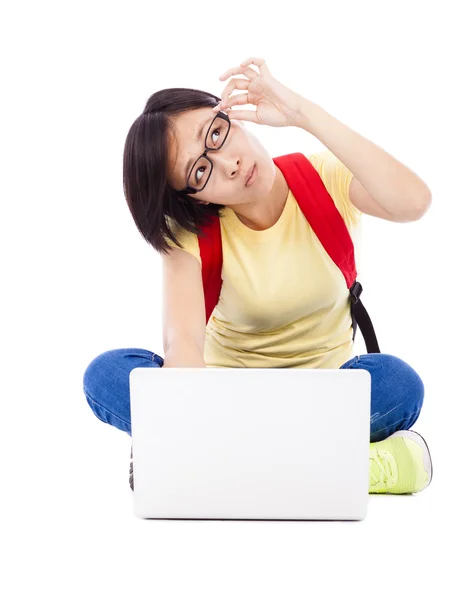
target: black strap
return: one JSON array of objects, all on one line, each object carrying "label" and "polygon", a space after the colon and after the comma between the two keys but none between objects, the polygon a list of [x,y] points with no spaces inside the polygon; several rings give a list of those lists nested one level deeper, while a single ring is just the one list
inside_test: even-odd
[{"label": "black strap", "polygon": [[361,284],[356,279],[349,291],[350,291],[351,301],[351,310],[353,330],[353,342],[355,338],[357,326],[358,324],[366,344],[367,353],[380,353],[380,351],[373,325],[367,312],[359,297],[363,289]]}]

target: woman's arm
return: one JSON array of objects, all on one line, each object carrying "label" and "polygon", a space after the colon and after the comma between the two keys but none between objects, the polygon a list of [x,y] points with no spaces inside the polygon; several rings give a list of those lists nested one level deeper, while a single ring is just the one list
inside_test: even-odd
[{"label": "woman's arm", "polygon": [[424,181],[411,170],[380,147],[339,121],[318,105],[304,98],[295,124],[316,137],[351,171],[359,183],[355,183],[350,194],[350,200],[361,211],[368,214],[374,213],[376,204],[392,216],[392,220],[403,222],[420,219],[431,205],[431,191]]}]

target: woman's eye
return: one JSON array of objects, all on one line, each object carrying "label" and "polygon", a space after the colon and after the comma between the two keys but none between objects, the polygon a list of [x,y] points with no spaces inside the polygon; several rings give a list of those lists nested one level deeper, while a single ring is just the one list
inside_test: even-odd
[{"label": "woman's eye", "polygon": [[[211,136],[211,137],[214,136],[214,135],[216,131],[219,132],[220,132],[220,128],[216,128],[213,132]],[[220,133],[219,134],[220,136]]]},{"label": "woman's eye", "polygon": [[[205,166],[201,166],[196,169],[195,174],[195,182],[197,183],[201,181],[202,180],[202,176],[205,174],[208,167]],[[218,144],[218,140],[221,134],[220,135],[221,129],[221,127],[216,127],[212,132],[210,136],[213,144],[216,145]],[[217,136],[217,139],[215,139],[215,136]]]},{"label": "woman's eye", "polygon": [[196,170],[195,175],[195,179],[197,183],[200,182],[201,178],[202,177],[198,178],[198,174],[202,171],[203,175],[206,170],[206,167],[200,167]]}]

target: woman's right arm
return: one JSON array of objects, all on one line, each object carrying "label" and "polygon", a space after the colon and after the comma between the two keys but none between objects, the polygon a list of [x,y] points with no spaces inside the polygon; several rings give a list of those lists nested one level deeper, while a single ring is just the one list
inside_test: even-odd
[{"label": "woman's right arm", "polygon": [[163,254],[163,343],[165,355],[164,367],[206,367],[204,360],[204,350],[206,325],[205,316],[205,305],[200,262],[189,253],[179,248],[172,248],[167,255]]},{"label": "woman's right arm", "polygon": [[178,340],[167,348],[169,349],[165,351],[165,356],[163,368],[180,367],[192,367],[205,368],[206,366],[201,352],[194,341],[194,340],[185,340]]}]

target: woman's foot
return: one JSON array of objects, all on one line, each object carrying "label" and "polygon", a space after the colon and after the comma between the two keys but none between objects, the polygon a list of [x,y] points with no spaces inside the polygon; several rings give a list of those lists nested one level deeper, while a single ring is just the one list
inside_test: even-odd
[{"label": "woman's foot", "polygon": [[401,430],[394,433],[386,439],[379,442],[370,443],[369,476],[369,493],[410,494],[420,492],[430,484],[432,477],[432,464],[430,452],[424,438],[413,430]]},{"label": "woman's foot", "polygon": [[[424,438],[413,430],[402,430],[396,432],[384,440],[370,444],[369,475],[369,493],[381,493],[402,494],[419,493],[431,483],[433,470],[430,452]],[[132,445],[131,448],[129,475],[129,481],[130,487],[134,492],[133,461]]]}]

